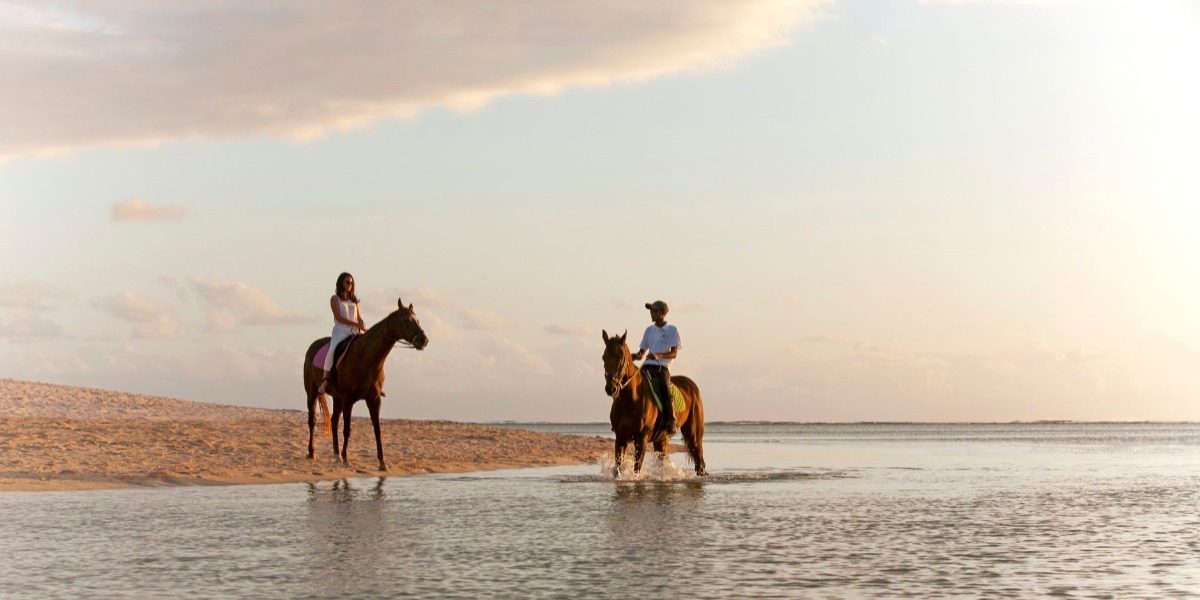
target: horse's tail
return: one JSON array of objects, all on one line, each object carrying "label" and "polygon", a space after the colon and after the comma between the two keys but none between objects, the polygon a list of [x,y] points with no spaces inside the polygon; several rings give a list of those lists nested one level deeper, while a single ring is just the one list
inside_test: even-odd
[{"label": "horse's tail", "polygon": [[327,397],[325,394],[320,394],[317,398],[319,402],[319,412],[323,421],[323,429],[327,437],[332,437],[331,420]]}]

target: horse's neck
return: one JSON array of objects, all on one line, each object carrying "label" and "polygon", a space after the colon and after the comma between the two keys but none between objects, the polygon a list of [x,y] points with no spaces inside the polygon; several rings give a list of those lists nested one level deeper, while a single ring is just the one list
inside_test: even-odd
[{"label": "horse's neck", "polygon": [[395,343],[387,332],[387,323],[391,315],[368,329],[367,333],[361,336],[358,343],[362,345],[362,351],[368,362],[382,364],[387,358]]},{"label": "horse's neck", "polygon": [[[629,402],[637,402],[642,400],[641,388],[644,378],[640,370],[635,366],[630,364],[631,375],[627,369],[626,373],[628,376],[628,383],[622,391]],[[631,357],[628,363],[633,363]]]}]

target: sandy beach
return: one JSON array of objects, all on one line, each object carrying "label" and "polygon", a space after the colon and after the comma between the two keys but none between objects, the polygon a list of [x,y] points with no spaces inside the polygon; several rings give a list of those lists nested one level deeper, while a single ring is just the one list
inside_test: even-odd
[{"label": "sandy beach", "polygon": [[[136,394],[5,379],[0,379],[0,491],[51,491],[143,486],[181,486],[278,483],[379,475],[369,418],[354,418],[349,468],[336,461],[329,438],[317,439],[315,461],[307,458],[307,412],[299,410],[272,410],[223,405]],[[595,462],[603,452],[611,452],[611,441],[598,437],[568,436],[458,422],[387,419],[382,422],[384,451],[391,475],[455,472]]]}]

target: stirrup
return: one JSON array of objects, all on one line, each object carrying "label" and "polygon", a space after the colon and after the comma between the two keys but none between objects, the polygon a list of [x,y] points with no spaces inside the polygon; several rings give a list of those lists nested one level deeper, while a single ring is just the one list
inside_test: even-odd
[{"label": "stirrup", "polygon": [[329,377],[325,376],[321,381],[318,386],[317,391],[318,395],[322,395],[326,394],[327,387],[329,382]]}]

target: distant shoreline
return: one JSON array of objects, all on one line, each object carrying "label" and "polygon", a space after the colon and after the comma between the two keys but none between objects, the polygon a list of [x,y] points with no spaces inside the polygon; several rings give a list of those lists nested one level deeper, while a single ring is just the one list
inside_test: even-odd
[{"label": "distant shoreline", "polygon": [[314,441],[316,460],[307,459],[307,412],[229,406],[143,395],[0,378],[0,491],[62,491],[113,488],[288,483],[386,475],[391,476],[574,464],[596,462],[604,451],[611,452],[611,440],[600,437],[553,434],[480,424],[399,419],[380,420],[388,473],[377,471],[374,436],[368,419],[355,417],[350,442],[350,468],[335,461],[330,438],[318,436]]}]

